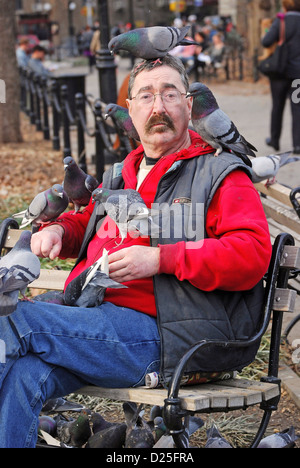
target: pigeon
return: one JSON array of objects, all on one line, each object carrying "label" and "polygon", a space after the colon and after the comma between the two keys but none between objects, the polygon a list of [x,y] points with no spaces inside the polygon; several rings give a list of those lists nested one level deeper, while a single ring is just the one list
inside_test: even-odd
[{"label": "pigeon", "polygon": [[39,421],[38,427],[38,431],[43,431],[53,436],[56,434],[56,422],[52,417],[45,415],[41,415],[39,418],[38,423]]},{"label": "pigeon", "polygon": [[112,38],[109,43],[108,48],[112,53],[116,53],[120,50],[126,50],[135,57],[147,60],[152,59],[158,59],[163,57],[172,49],[179,45],[185,46],[194,44],[199,45],[199,43],[189,39],[185,38],[190,28],[189,26],[181,28],[174,27],[154,26],[152,27],[140,28],[128,31]]},{"label": "pigeon", "polygon": [[112,423],[112,425],[104,428],[104,429],[98,431],[89,437],[85,448],[122,448],[125,442],[126,432],[127,427],[125,423]]},{"label": "pigeon", "polygon": [[82,447],[87,441],[92,434],[91,433],[88,414],[84,409],[76,420],[67,420],[60,415],[56,418],[57,430],[57,435],[60,441],[63,443],[73,447]]},{"label": "pigeon", "polygon": [[123,408],[127,427],[126,431],[125,448],[150,448],[154,446],[155,440],[150,426],[143,418],[141,414],[143,405],[138,406],[134,403],[128,402],[123,402]]},{"label": "pigeon", "polygon": [[41,224],[47,224],[55,220],[67,207],[69,203],[69,199],[61,184],[54,184],[52,187],[36,195],[26,210],[20,212],[13,215],[14,218],[23,218],[20,227],[22,229],[32,223],[32,233],[37,232]]},{"label": "pigeon", "polygon": [[222,437],[217,428],[214,424],[213,425],[207,432],[207,436],[208,438],[206,443],[205,448],[233,448],[229,442],[223,437]]},{"label": "pigeon", "polygon": [[31,250],[30,244],[32,233],[27,230],[22,232],[19,239],[11,251],[0,259],[0,316],[7,316],[14,312],[17,306],[19,291],[25,299],[25,293],[27,286],[40,276],[40,260]]},{"label": "pigeon", "polygon": [[105,119],[111,117],[116,126],[128,136],[128,137],[138,141],[140,141],[140,138],[129,114],[128,109],[113,103],[106,105],[105,114]]},{"label": "pigeon", "polygon": [[96,433],[104,430],[115,425],[115,423],[110,422],[106,420],[105,419],[102,415],[96,412],[93,412],[90,419],[91,419],[92,427],[93,434],[97,434]]},{"label": "pigeon", "polygon": [[202,83],[196,82],[191,84],[186,97],[193,96],[193,100],[191,120],[196,132],[201,136],[203,140],[217,150],[214,156],[218,156],[224,149],[235,154],[242,159],[247,166],[251,167],[251,161],[246,155],[255,157],[256,148],[241,135],[235,125],[225,113],[220,109],[215,97],[210,89]]},{"label": "pigeon", "polygon": [[[91,266],[85,270],[67,285],[64,294],[64,301],[66,305],[82,307],[96,307],[102,304],[104,297],[106,288],[112,288],[119,289],[128,287],[111,279],[108,275],[108,261],[107,252],[104,248],[104,254]],[[105,271],[99,270],[99,267],[104,269]],[[104,267],[101,266],[105,263]]]},{"label": "pigeon", "polygon": [[78,166],[76,162],[72,157],[69,156],[63,159],[64,164],[65,174],[63,185],[64,189],[68,196],[70,200],[74,205],[76,214],[82,206],[87,206],[90,201],[91,195],[94,190],[99,186],[99,182],[92,176],[87,174]]},{"label": "pigeon", "polygon": [[292,448],[295,446],[295,442],[299,437],[295,435],[295,430],[293,426],[291,426],[291,427],[281,432],[273,434],[262,439],[260,443],[258,444],[257,448]]},{"label": "pigeon", "polygon": [[103,203],[105,210],[108,215],[117,225],[121,237],[121,241],[118,245],[122,243],[126,237],[128,232],[139,231],[139,235],[149,235],[156,236],[161,229],[154,222],[150,211],[138,191],[131,189],[125,189],[113,190],[101,188],[97,188],[92,195],[93,202],[98,201]]},{"label": "pigeon", "polygon": [[58,413],[69,411],[77,412],[81,412],[85,407],[80,404],[70,401],[66,400],[65,398],[59,397],[58,398],[48,399],[44,404],[42,408],[42,412],[47,414],[55,412]]},{"label": "pigeon", "polygon": [[273,154],[266,156],[262,156],[252,161],[252,167],[251,171],[253,183],[257,183],[266,180],[266,186],[269,186],[275,183],[277,173],[281,167],[287,164],[295,162],[300,161],[300,157],[294,156],[291,157],[292,151],[277,154]]}]

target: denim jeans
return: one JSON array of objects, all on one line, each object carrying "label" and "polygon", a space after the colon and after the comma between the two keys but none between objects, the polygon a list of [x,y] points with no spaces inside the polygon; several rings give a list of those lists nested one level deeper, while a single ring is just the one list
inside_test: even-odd
[{"label": "denim jeans", "polygon": [[146,372],[159,371],[160,341],[156,319],[147,315],[130,309],[119,307],[107,302],[96,308],[87,308],[69,307],[36,301],[33,303],[20,301],[14,313],[7,317],[0,317],[0,340],[5,346],[6,356],[0,364],[0,448],[35,447],[37,437],[38,417],[45,400],[58,396],[64,396],[88,383],[106,387],[122,387],[143,385]]}]

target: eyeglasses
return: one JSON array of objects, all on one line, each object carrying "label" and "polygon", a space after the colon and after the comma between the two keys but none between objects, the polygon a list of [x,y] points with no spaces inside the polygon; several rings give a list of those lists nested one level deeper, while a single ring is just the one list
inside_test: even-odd
[{"label": "eyeglasses", "polygon": [[153,105],[153,104],[155,100],[156,96],[161,96],[163,103],[168,104],[178,104],[180,101],[182,95],[186,96],[186,93],[182,93],[176,89],[170,89],[162,91],[162,93],[157,93],[155,94],[149,91],[145,92],[142,92],[138,93],[135,97],[131,98],[136,100],[139,104],[146,105]]}]

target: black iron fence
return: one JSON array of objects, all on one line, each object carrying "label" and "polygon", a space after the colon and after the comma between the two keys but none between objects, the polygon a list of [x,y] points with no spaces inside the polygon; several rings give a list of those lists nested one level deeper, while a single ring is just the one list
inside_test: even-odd
[{"label": "black iron fence", "polygon": [[[76,159],[80,167],[87,173],[86,148],[86,136],[94,142],[94,156],[93,161],[96,167],[96,174],[98,181],[102,180],[105,164],[110,164],[122,160],[132,149],[130,141],[126,135],[117,127],[110,118],[108,122],[105,118],[106,103],[99,98],[95,98],[90,94],[78,91],[83,91],[84,87],[76,75],[69,75],[68,80],[64,80],[60,77],[48,79],[40,76],[27,69],[20,69],[21,79],[21,109],[29,118],[31,124],[36,126],[36,130],[42,132],[45,140],[52,141],[53,150],[62,151],[63,157],[72,156],[72,142],[77,141],[77,154]],[[87,115],[92,116],[92,121],[87,122]]]}]

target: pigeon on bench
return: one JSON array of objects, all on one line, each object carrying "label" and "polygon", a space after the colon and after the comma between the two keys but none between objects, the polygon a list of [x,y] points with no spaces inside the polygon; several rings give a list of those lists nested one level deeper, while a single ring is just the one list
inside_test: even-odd
[{"label": "pigeon on bench", "polygon": [[7,316],[13,313],[17,306],[19,293],[25,298],[25,291],[29,284],[39,277],[40,273],[40,260],[31,250],[30,243],[32,235],[30,231],[23,231],[19,239],[11,251],[0,259],[0,316]]}]

